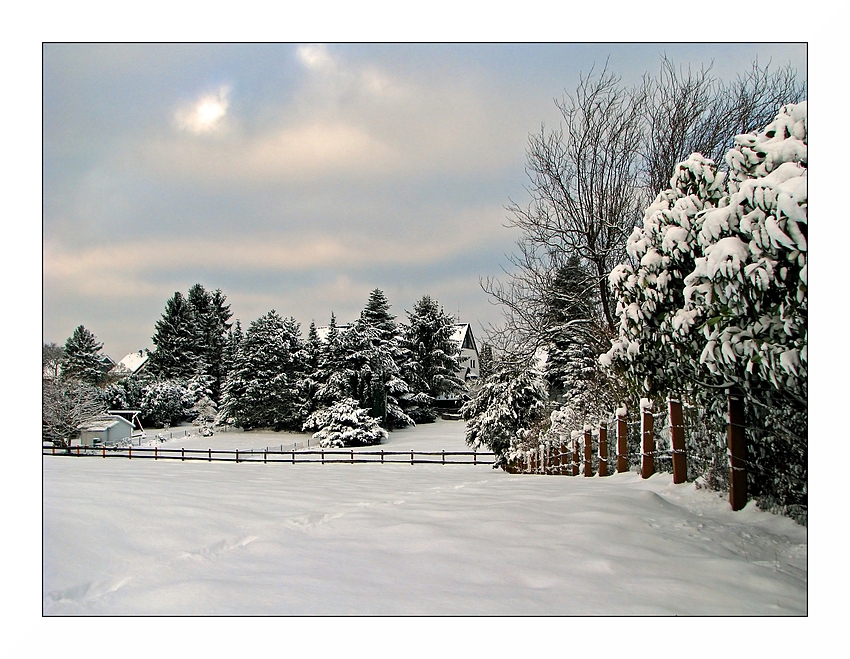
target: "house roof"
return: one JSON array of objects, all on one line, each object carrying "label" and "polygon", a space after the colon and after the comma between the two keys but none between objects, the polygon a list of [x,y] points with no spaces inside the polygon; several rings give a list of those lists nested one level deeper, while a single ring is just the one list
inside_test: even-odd
[{"label": "house roof", "polygon": [[128,372],[132,374],[137,372],[147,363],[150,353],[146,348],[145,349],[130,353],[117,363],[110,371],[114,373],[121,373]]},{"label": "house roof", "polygon": [[[327,338],[330,328],[329,326],[318,326],[316,329],[319,340],[325,342]],[[337,325],[337,330],[341,333],[343,333],[350,329],[353,326],[350,324],[343,325]]]},{"label": "house roof", "polygon": [[455,324],[455,329],[453,334],[450,338],[462,348],[466,348],[474,350],[477,352],[477,348],[471,328],[471,324]]}]

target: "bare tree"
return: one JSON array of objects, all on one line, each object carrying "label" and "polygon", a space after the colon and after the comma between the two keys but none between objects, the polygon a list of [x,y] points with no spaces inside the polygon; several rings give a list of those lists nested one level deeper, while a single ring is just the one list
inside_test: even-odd
[{"label": "bare tree", "polygon": [[71,438],[79,435],[78,426],[88,420],[106,411],[107,405],[99,388],[74,379],[61,377],[55,380],[43,379],[42,418],[43,441],[52,441],[56,446],[69,447]]},{"label": "bare tree", "polygon": [[511,202],[509,226],[522,230],[518,253],[509,257],[514,269],[505,283],[491,277],[481,283],[484,290],[505,308],[505,326],[490,336],[498,344],[505,344],[508,334],[528,352],[542,342],[554,289],[554,274],[572,256],[578,258],[587,276],[582,286],[570,293],[592,301],[602,323],[613,330],[614,322],[613,302],[607,284],[607,276],[611,269],[625,258],[626,239],[639,216],[639,167],[635,157],[641,142],[643,127],[643,98],[641,89],[628,90],[621,87],[619,78],[609,72],[606,66],[599,75],[582,76],[574,95],[568,95],[556,102],[563,120],[560,128],[549,131],[544,127],[529,139],[526,170],[530,180],[529,192],[532,198],[527,208]]},{"label": "bare tree", "polygon": [[[488,339],[503,354],[516,354],[518,359],[528,359],[538,347],[549,344],[554,321],[550,309],[571,306],[583,309],[583,316],[570,321],[588,344],[605,348],[605,337],[615,333],[615,304],[608,286],[608,275],[615,266],[627,260],[626,239],[642,217],[642,211],[660,190],[667,188],[676,164],[696,151],[726,167],[721,158],[737,134],[749,132],[769,123],[783,104],[801,100],[807,91],[790,65],[775,71],[754,61],[751,69],[727,85],[715,77],[710,65],[696,71],[680,68],[664,55],[657,77],[645,76],[642,85],[626,89],[606,65],[599,75],[582,76],[574,94],[555,101],[563,119],[558,129],[548,130],[544,127],[529,138],[526,169],[531,202],[525,207],[511,201],[508,225],[523,232],[503,278],[485,278],[480,284],[494,303],[502,306],[504,323],[487,331]],[[557,273],[575,258],[585,276],[567,290],[557,286]]]}]

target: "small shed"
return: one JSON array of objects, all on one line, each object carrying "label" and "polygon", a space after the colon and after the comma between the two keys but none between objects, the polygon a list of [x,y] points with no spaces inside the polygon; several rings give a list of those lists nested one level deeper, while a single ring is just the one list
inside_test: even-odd
[{"label": "small shed", "polygon": [[116,444],[124,440],[130,441],[133,433],[133,424],[123,417],[113,414],[104,414],[93,418],[77,427],[81,432],[80,442],[81,446],[107,445]]}]

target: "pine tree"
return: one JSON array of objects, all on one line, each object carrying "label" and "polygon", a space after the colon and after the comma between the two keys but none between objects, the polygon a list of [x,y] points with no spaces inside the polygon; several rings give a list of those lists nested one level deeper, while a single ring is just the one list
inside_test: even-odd
[{"label": "pine tree", "polygon": [[474,397],[461,408],[461,414],[467,422],[466,443],[475,448],[485,447],[497,454],[499,460],[505,462],[512,448],[526,439],[529,432],[545,420],[548,396],[543,379],[538,372],[529,365],[506,365],[484,382]]},{"label": "pine tree", "polygon": [[303,354],[298,324],[293,318],[283,319],[273,310],[251,323],[239,346],[234,366],[226,381],[219,416],[223,420],[232,420],[235,424],[245,428],[270,427],[276,430],[300,428],[303,420],[302,415],[303,401],[300,397],[299,384],[304,375]]},{"label": "pine tree", "polygon": [[431,296],[425,295],[414,306],[413,311],[407,311],[408,324],[403,327],[402,345],[406,352],[406,359],[402,367],[402,375],[409,385],[409,392],[402,399],[405,410],[417,423],[433,421],[437,416],[432,400],[441,395],[450,395],[463,390],[465,383],[456,375],[459,369],[458,346],[451,339],[455,329],[453,320]]},{"label": "pine tree", "polygon": [[346,333],[346,341],[349,348],[349,363],[356,376],[352,381],[353,388],[361,405],[370,410],[370,414],[386,428],[398,428],[413,424],[413,420],[403,411],[398,401],[400,396],[409,391],[409,386],[401,375],[401,366],[406,360],[406,352],[400,344],[400,329],[389,311],[390,305],[384,293],[379,289],[373,289],[366,305],[354,327]]},{"label": "pine tree", "polygon": [[179,292],[175,292],[174,296],[168,300],[162,318],[155,324],[155,334],[152,338],[155,348],[150,357],[150,371],[163,378],[190,378],[199,371],[199,367],[197,323],[193,307]]},{"label": "pine tree", "polygon": [[103,346],[89,330],[80,325],[66,341],[64,349],[64,356],[61,370],[64,377],[74,378],[86,383],[94,385],[98,384],[102,381],[104,376],[102,359],[99,353]]},{"label": "pine tree", "polygon": [[553,279],[548,309],[547,358],[544,373],[551,396],[573,410],[579,418],[590,410],[604,403],[598,399],[598,384],[601,377],[597,349],[600,342],[600,330],[594,321],[596,304],[594,298],[586,293],[588,277],[577,256],[572,256],[565,265],[558,269]]}]

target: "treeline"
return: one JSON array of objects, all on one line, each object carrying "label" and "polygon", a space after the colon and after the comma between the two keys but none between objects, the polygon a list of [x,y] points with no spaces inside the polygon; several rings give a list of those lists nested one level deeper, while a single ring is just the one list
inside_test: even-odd
[{"label": "treeline", "polygon": [[99,341],[84,327],[79,327],[61,349],[54,345],[44,347],[45,384],[43,429],[45,438],[62,443],[72,434],[83,417],[110,409],[140,409],[143,424],[156,427],[188,421],[209,425],[226,423],[247,429],[312,430],[329,446],[375,443],[389,430],[436,420],[435,398],[460,393],[466,385],[459,377],[459,347],[452,339],[455,321],[430,296],[423,296],[407,314],[407,323],[397,323],[384,292],[374,289],[357,321],[340,327],[333,312],[323,337],[312,322],[305,338],[298,323],[271,310],[243,329],[238,319],[234,324],[226,296],[219,290],[209,292],[196,283],[185,296],[178,291],[167,302],[152,339],[154,348],[144,369],[139,374],[111,374],[106,371]]}]

